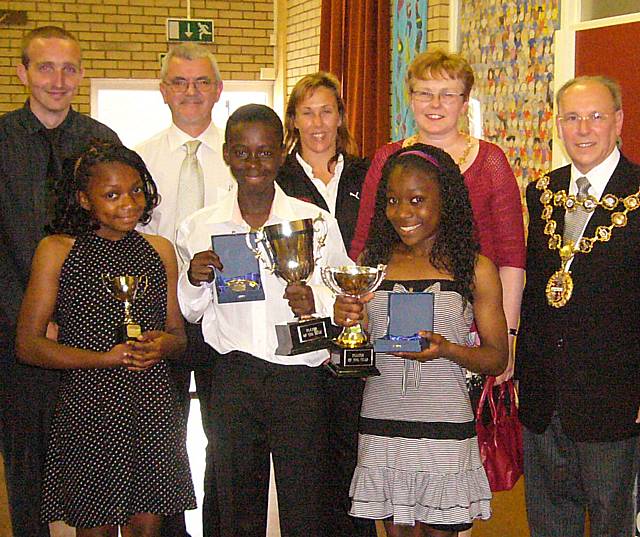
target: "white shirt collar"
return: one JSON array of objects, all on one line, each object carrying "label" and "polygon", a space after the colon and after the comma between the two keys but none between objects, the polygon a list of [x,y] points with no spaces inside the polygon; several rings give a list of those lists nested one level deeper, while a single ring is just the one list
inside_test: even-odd
[{"label": "white shirt collar", "polygon": [[[313,172],[312,166],[305,161],[300,154],[301,153],[296,152],[295,155],[297,160],[303,169],[306,175],[311,179],[317,179]],[[332,180],[337,177],[338,179],[341,175],[342,171],[344,167],[344,158],[342,154],[339,154],[336,164]]]},{"label": "white shirt collar", "polygon": [[602,162],[592,169],[586,174],[581,173],[572,163],[571,168],[571,178],[569,194],[577,194],[578,190],[576,182],[579,177],[585,176],[589,180],[590,186],[589,193],[598,199],[602,196],[611,177],[620,160],[620,152],[616,146],[608,157]]},{"label": "white shirt collar", "polygon": [[[237,193],[235,190],[225,195],[213,208],[205,208],[210,214],[207,223],[215,224],[217,223],[232,222],[249,230],[249,226],[242,218],[237,199]],[[295,210],[291,204],[291,198],[286,195],[279,185],[275,182],[275,194],[267,224],[270,224],[300,219]]]},{"label": "white shirt collar", "polygon": [[170,151],[175,151],[179,148],[186,142],[194,139],[199,141],[213,151],[217,153],[221,153],[223,140],[220,139],[219,132],[212,121],[206,129],[198,136],[194,137],[184,132],[173,123],[170,127],[168,133],[168,140]]}]

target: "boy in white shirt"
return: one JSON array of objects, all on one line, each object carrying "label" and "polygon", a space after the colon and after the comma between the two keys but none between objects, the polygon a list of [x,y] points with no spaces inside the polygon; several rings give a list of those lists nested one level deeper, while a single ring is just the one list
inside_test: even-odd
[{"label": "boy in white shirt", "polygon": [[317,217],[320,212],[327,223],[327,239],[318,263],[324,267],[352,264],[346,254],[336,220],[328,213],[311,204],[287,196],[274,182],[284,156],[282,123],[274,111],[264,105],[246,105],[233,113],[227,123],[223,153],[239,188],[214,205],[198,211],[184,221],[178,232],[177,246],[187,268],[180,277],[178,294],[183,315],[191,322],[201,321],[205,341],[223,355],[215,364],[211,404],[217,426],[216,466],[222,537],[254,536],[265,533],[269,472],[269,453],[273,455],[282,535],[304,537],[330,535],[327,505],[328,466],[327,461],[327,429],[323,398],[323,364],[329,353],[323,350],[290,356],[276,355],[276,325],[306,314],[332,315],[333,295],[321,282],[317,268],[307,283],[288,285],[263,267],[259,270],[266,300],[219,304],[213,287],[214,269],[224,270],[223,262],[211,248],[211,236],[236,233],[244,234],[270,224]]}]

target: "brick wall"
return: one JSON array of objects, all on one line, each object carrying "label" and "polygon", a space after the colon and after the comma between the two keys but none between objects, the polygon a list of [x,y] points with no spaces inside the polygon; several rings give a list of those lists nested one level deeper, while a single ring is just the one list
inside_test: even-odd
[{"label": "brick wall", "polygon": [[449,42],[449,0],[430,0],[428,4],[427,38],[428,48],[434,48],[439,47],[448,50]]},{"label": "brick wall", "polygon": [[[89,78],[157,78],[159,71],[159,53],[167,51],[166,32],[166,17],[186,18],[186,3],[178,0],[60,0],[38,1],[0,0],[0,9],[25,10],[28,14],[27,26],[0,26],[0,113],[14,109],[25,101],[26,93],[15,74],[15,66],[19,63],[21,37],[36,26],[51,25],[61,26],[75,34],[81,42],[86,75],[74,104],[81,112],[89,113]],[[191,18],[214,19],[214,43],[211,47],[217,58],[224,79],[259,80],[262,67],[274,67],[273,47],[270,38],[274,30],[274,0],[221,1],[217,0],[191,0]]]},{"label": "brick wall", "polygon": [[286,91],[288,95],[298,79],[307,74],[317,72],[319,65],[320,31],[320,22],[321,0],[287,0],[286,49]]}]

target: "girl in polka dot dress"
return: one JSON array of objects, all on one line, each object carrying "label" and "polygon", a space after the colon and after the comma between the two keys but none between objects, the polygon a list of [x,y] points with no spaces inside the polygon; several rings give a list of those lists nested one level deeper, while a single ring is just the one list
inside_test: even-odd
[{"label": "girl in polka dot dress", "polygon": [[[195,499],[176,402],[164,360],[180,358],[185,348],[184,330],[176,296],[177,266],[173,246],[163,237],[139,234],[134,229],[138,222],[147,222],[159,198],[149,173],[139,155],[120,145],[97,142],[75,162],[74,168],[55,186],[57,205],[50,235],[40,242],[33,259],[31,275],[18,320],[17,351],[21,362],[40,367],[61,369],[63,374],[49,441],[42,492],[42,520],[46,522],[62,520],[76,528],[77,537],[116,536],[120,526],[123,535],[157,536],[163,516],[195,508]],[[120,342],[117,328],[124,320],[124,307],[104,285],[103,276],[144,275],[147,283],[133,302],[132,316],[141,326],[143,334],[133,341]]]}]

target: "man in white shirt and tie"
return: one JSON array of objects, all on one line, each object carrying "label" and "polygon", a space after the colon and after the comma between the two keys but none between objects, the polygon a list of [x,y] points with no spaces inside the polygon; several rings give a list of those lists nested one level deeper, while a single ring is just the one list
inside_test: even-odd
[{"label": "man in white shirt and tie", "polygon": [[[161,235],[175,243],[177,227],[184,218],[204,206],[213,204],[222,196],[235,188],[235,182],[222,156],[223,134],[212,122],[212,110],[223,89],[223,82],[214,56],[204,45],[182,44],[171,49],[162,62],[160,90],[172,114],[172,125],[135,148],[148,167],[161,195],[161,202],[153,212],[151,221],[140,229],[145,232]],[[189,408],[189,386],[192,369],[194,371],[204,429],[210,444],[214,442],[208,407],[212,364],[216,352],[204,342],[200,326],[186,322],[188,347],[182,363],[172,363],[172,373],[183,410],[185,431]],[[208,446],[206,462],[203,510],[203,537],[218,536],[217,508],[212,451]],[[180,516],[166,521],[162,537],[185,536],[184,519]]]},{"label": "man in white shirt and tie", "polygon": [[568,81],[557,93],[557,127],[571,163],[528,185],[526,198],[530,216],[527,252],[527,274],[516,353],[516,377],[520,382],[520,418],[523,424],[525,492],[531,537],[582,537],[588,512],[592,535],[618,537],[633,535],[634,515],[633,494],[640,456],[640,389],[640,359],[637,342],[640,312],[638,267],[640,263],[640,167],[628,160],[617,146],[622,129],[623,115],[619,84],[605,77],[585,76]]}]

